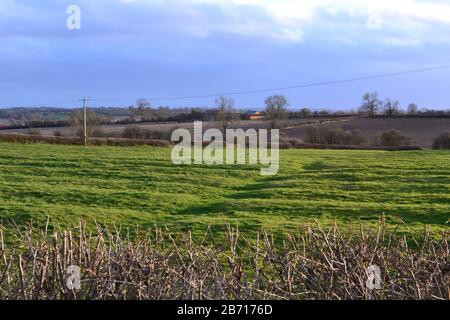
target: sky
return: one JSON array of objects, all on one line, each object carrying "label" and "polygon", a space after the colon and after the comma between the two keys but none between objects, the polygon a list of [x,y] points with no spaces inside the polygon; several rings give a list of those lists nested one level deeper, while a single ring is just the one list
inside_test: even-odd
[{"label": "sky", "polygon": [[[450,0],[176,0],[0,0],[0,107],[44,105],[58,107],[77,107],[82,104],[77,100],[85,96],[92,97],[91,106],[129,106],[141,98],[147,98],[153,106],[189,107],[214,105],[214,97],[172,100],[166,98],[204,95],[271,88],[278,88],[413,70],[450,64]],[[426,72],[316,87],[285,89],[241,95],[231,95],[239,108],[262,109],[266,96],[273,94],[284,94],[293,109],[305,107],[332,110],[350,110],[358,107],[365,92],[378,91],[380,98],[398,99],[403,107],[415,101],[421,108],[450,109],[450,68]],[[75,28],[73,11],[67,10],[72,4],[80,9],[80,29]]]}]

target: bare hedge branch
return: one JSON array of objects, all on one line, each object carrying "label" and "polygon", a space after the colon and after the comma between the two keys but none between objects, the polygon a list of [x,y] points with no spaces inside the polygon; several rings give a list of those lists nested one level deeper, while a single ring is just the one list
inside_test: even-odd
[{"label": "bare hedge branch", "polygon": [[[39,228],[31,226],[15,239],[5,239],[4,230],[0,226],[0,299],[443,299],[449,299],[449,261],[448,232],[444,233],[437,239],[425,231],[418,241],[386,231],[386,227],[381,221],[378,229],[342,234],[337,227],[325,231],[320,225],[304,228],[296,234],[287,236],[284,241],[274,239],[273,235],[261,230],[251,241],[236,229],[228,225],[220,240],[209,230],[203,239],[194,240],[190,232],[172,234],[166,229],[134,230],[132,234],[116,227],[105,228],[98,225],[92,234],[81,221],[79,227],[51,234],[46,227]],[[66,271],[69,265],[78,265],[81,270],[81,290],[68,290],[66,283]],[[375,264],[381,268],[382,286],[380,290],[367,289],[367,267]]]}]

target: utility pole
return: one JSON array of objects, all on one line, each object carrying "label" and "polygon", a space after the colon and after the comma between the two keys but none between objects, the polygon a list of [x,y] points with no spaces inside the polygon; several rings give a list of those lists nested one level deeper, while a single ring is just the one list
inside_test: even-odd
[{"label": "utility pole", "polygon": [[87,136],[87,101],[91,100],[88,98],[84,97],[84,98],[79,101],[82,101],[83,103],[83,130],[84,146],[87,146],[87,141],[88,137]]}]

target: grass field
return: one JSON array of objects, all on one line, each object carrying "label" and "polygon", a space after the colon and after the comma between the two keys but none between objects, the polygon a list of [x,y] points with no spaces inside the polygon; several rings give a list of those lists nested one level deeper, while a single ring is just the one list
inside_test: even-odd
[{"label": "grass field", "polygon": [[208,224],[221,227],[225,221],[239,226],[241,230],[255,231],[261,226],[275,232],[293,231],[300,225],[318,220],[324,225],[331,225],[335,221],[344,229],[361,221],[368,224],[375,223],[380,215],[385,214],[388,222],[393,225],[401,219],[406,223],[400,229],[422,229],[428,223],[435,232],[444,229],[450,216],[450,153],[445,151],[424,151],[402,152],[317,150],[281,150],[281,167],[278,176],[261,177],[257,166],[175,166],[170,162],[170,148],[136,147],[131,148],[62,146],[41,144],[28,145],[0,143],[0,217],[7,226],[12,218],[19,224],[29,220],[45,222],[48,215],[52,224],[67,226],[77,222],[81,218],[88,220],[95,219],[102,223],[118,223],[126,226],[139,225],[167,225],[174,229],[192,229],[198,234],[205,231]]}]

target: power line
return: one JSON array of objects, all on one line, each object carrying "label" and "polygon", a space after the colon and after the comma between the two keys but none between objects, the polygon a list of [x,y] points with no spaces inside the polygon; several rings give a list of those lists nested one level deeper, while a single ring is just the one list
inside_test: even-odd
[{"label": "power line", "polygon": [[[296,89],[312,87],[328,86],[330,85],[360,81],[385,78],[397,76],[427,72],[446,69],[450,69],[450,65],[442,65],[444,66],[439,66],[405,71],[381,74],[346,79],[311,83],[301,84],[297,85],[282,87],[259,89],[240,91],[217,93],[197,95],[172,97],[158,98],[144,98],[151,101],[188,100],[186,99],[208,98],[223,96],[228,96],[243,95],[259,93],[263,93],[277,91]],[[90,101],[101,102],[127,102],[137,100],[135,99],[93,99]]]},{"label": "power line", "polygon": [[[438,66],[412,70],[397,72],[372,75],[352,78],[320,82],[310,83],[281,87],[276,87],[270,88],[228,92],[204,94],[187,96],[164,97],[150,98],[144,98],[151,101],[166,101],[183,100],[205,98],[210,98],[222,96],[232,96],[279,91],[315,87],[328,86],[332,85],[362,81],[376,79],[386,78],[405,75],[421,73],[446,69],[450,69],[450,65],[441,65],[443,66]],[[69,100],[64,101],[36,104],[25,106],[13,106],[10,108],[19,107],[25,107],[29,108],[34,107],[48,107],[52,105],[59,105],[69,103],[76,103],[80,100]],[[127,102],[134,101],[137,99],[91,99],[92,102]]]}]

